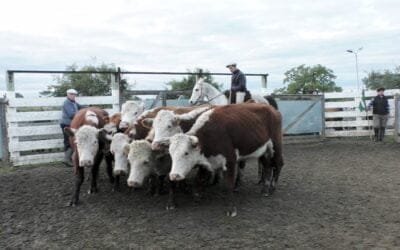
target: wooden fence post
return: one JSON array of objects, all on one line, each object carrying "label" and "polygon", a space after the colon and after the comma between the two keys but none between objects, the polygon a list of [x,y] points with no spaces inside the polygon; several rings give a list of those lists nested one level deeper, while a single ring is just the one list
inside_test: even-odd
[{"label": "wooden fence post", "polygon": [[7,126],[6,115],[6,109],[7,101],[6,97],[2,98],[1,96],[0,99],[0,136],[1,136],[0,140],[1,146],[0,144],[0,149],[1,155],[0,153],[0,158],[3,162],[7,162],[9,161],[8,142]]},{"label": "wooden fence post", "polygon": [[120,112],[120,86],[119,82],[118,75],[117,73],[112,73],[111,76],[111,85],[112,91],[111,91],[113,99],[113,101],[112,108],[114,113],[119,112]]},{"label": "wooden fence post", "polygon": [[[11,129],[9,128],[18,126],[17,123],[9,123],[10,119],[8,119],[9,117],[14,116],[15,116],[17,112],[17,108],[14,106],[15,94],[14,72],[8,71],[7,70],[6,75],[7,93],[8,105],[6,109],[6,130]],[[19,139],[18,137],[14,137],[12,138],[8,136],[6,142],[7,140],[7,147],[9,155],[9,159],[8,159],[11,163],[14,159],[18,159],[20,156],[20,152],[18,151],[13,150],[10,146],[11,142],[15,145],[19,145]]]},{"label": "wooden fence post", "polygon": [[264,95],[268,94],[267,93],[267,76],[269,75],[262,75],[261,78],[261,93]]},{"label": "wooden fence post", "polygon": [[394,98],[395,113],[394,130],[394,137],[396,142],[400,142],[400,136],[399,138],[400,130],[400,95],[398,94],[396,94]]}]

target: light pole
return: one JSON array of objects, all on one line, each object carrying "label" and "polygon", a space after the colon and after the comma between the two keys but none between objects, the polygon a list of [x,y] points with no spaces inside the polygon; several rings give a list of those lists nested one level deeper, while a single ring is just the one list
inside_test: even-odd
[{"label": "light pole", "polygon": [[354,50],[348,49],[347,52],[349,53],[353,53],[355,56],[356,64],[356,68],[357,84],[357,91],[361,90],[359,88],[359,80],[358,65],[358,54],[363,48],[361,47],[356,50]]}]

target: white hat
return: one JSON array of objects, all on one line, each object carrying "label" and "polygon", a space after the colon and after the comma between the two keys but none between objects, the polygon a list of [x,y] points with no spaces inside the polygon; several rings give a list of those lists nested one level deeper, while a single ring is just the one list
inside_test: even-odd
[{"label": "white hat", "polygon": [[74,89],[68,89],[67,92],[67,94],[73,94],[77,95],[79,93]]}]

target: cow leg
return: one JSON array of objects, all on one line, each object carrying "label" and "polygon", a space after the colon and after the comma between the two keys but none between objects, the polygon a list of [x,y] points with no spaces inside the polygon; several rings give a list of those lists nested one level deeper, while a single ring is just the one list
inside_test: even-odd
[{"label": "cow leg", "polygon": [[94,163],[92,167],[91,175],[92,173],[91,180],[91,186],[88,192],[88,194],[97,193],[98,191],[97,184],[97,180],[99,171],[99,167],[104,154],[100,153],[96,155]]},{"label": "cow leg", "polygon": [[75,182],[73,194],[72,200],[70,201],[69,206],[74,206],[78,205],[79,199],[80,188],[84,180],[84,169],[83,167],[79,167],[76,169]]},{"label": "cow leg", "polygon": [[157,194],[162,195],[162,194],[166,194],[164,187],[164,181],[166,176],[164,175],[160,175],[159,177],[158,175],[157,190]]},{"label": "cow leg", "polygon": [[224,173],[224,177],[227,189],[228,195],[228,201],[227,216],[233,217],[237,216],[237,209],[235,205],[234,196],[234,190],[236,181],[237,171],[237,165],[236,160],[232,160],[234,161],[228,161],[226,165],[227,170]]},{"label": "cow leg", "polygon": [[259,158],[259,160],[260,164],[262,168],[261,180],[260,180],[263,186],[261,192],[264,196],[268,196],[273,193],[273,192],[275,188],[273,184],[274,170],[273,166],[272,168],[271,160],[270,156],[265,156],[265,155]]},{"label": "cow leg", "polygon": [[157,184],[157,179],[158,179],[156,175],[151,175],[148,180],[148,185],[149,183],[148,187],[147,194],[151,196],[155,195],[156,193],[158,182]]},{"label": "cow leg", "polygon": [[173,181],[169,181],[169,195],[167,204],[166,209],[168,210],[172,210],[176,208],[175,195],[176,190],[177,182]]},{"label": "cow leg", "polygon": [[108,154],[105,154],[105,158],[107,174],[109,178],[110,183],[112,184],[116,181],[115,180],[113,173],[112,163],[113,159],[113,154],[112,156],[109,152]]},{"label": "cow leg", "polygon": [[196,203],[200,201],[203,193],[204,193],[204,187],[208,184],[212,177],[212,173],[208,170],[201,166],[199,166],[197,175],[195,181],[193,196]]},{"label": "cow leg", "polygon": [[234,192],[238,192],[242,183],[241,182],[242,177],[242,173],[245,167],[246,162],[244,161],[239,161],[238,164],[239,168],[238,169],[237,177],[236,178]]}]

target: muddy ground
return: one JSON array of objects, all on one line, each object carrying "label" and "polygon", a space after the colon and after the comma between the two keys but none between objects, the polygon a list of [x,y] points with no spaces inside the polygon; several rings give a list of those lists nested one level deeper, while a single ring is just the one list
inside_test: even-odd
[{"label": "muddy ground", "polygon": [[164,248],[291,248],[301,249],[318,248],[330,249],[369,248],[400,248],[400,145],[393,143],[378,144],[362,139],[344,139],[310,143],[285,145],[285,156],[286,164],[282,172],[277,192],[270,198],[260,196],[260,187],[256,185],[257,175],[254,167],[248,167],[245,172],[244,184],[238,195],[238,218],[229,218],[224,215],[224,198],[221,185],[209,188],[200,204],[194,203],[190,195],[180,194],[178,198],[179,208],[173,212],[164,210],[167,196],[149,197],[142,191],[129,192],[125,185],[120,193],[112,193],[103,167],[99,183],[100,193],[93,195],[87,195],[88,181],[83,185],[81,205],[73,208],[65,207],[71,196],[73,178],[71,169],[60,165],[11,168],[2,167],[0,171],[0,202],[1,206],[0,229],[0,249],[11,248]]}]

